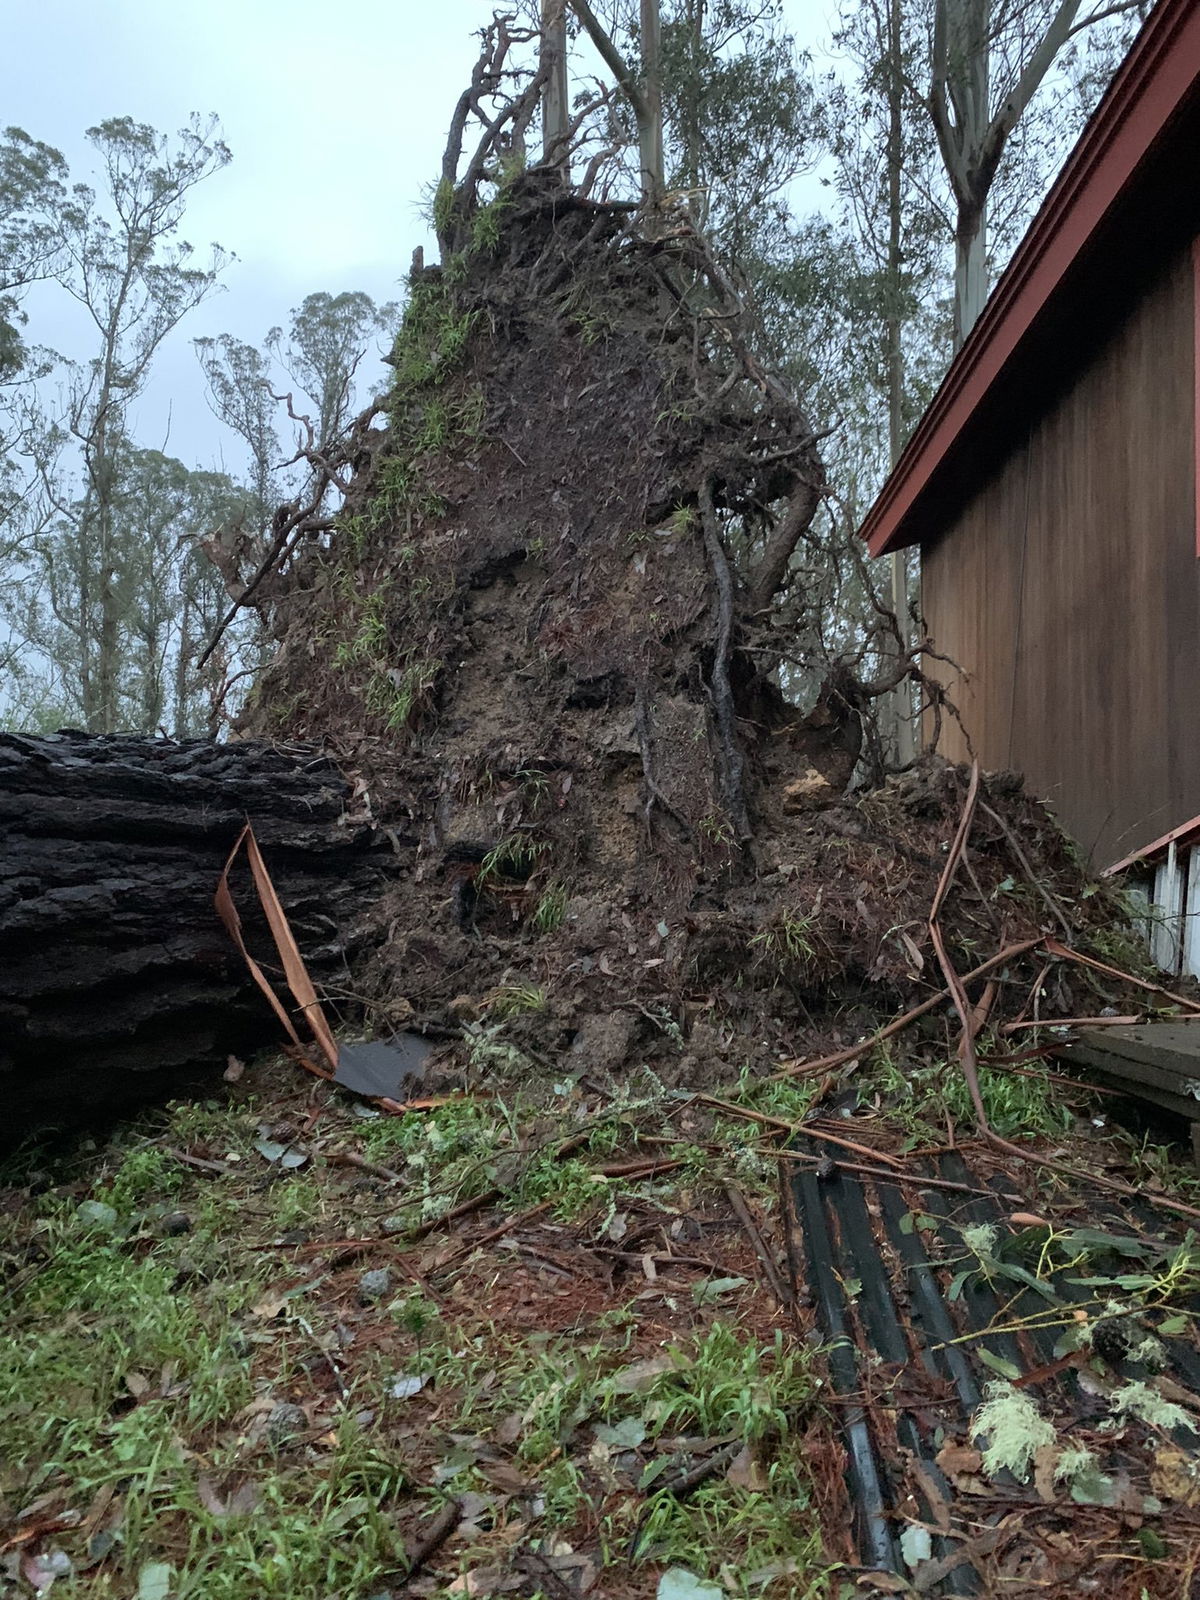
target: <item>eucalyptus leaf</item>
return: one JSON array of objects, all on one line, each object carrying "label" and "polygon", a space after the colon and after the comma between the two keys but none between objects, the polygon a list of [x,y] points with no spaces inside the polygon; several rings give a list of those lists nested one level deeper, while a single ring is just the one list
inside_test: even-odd
[{"label": "eucalyptus leaf", "polygon": [[929,1531],[925,1528],[910,1524],[904,1530],[900,1537],[900,1547],[902,1556],[909,1569],[914,1571],[921,1563],[930,1559],[932,1554],[932,1540]]},{"label": "eucalyptus leaf", "polygon": [[155,1562],[145,1564],[140,1570],[138,1582],[137,1600],[168,1600],[174,1570],[169,1564]]},{"label": "eucalyptus leaf", "polygon": [[600,1442],[616,1449],[627,1450],[637,1449],[646,1439],[646,1426],[639,1417],[626,1417],[611,1425],[598,1423],[593,1428],[594,1437]]},{"label": "eucalyptus leaf", "polygon": [[997,1355],[993,1352],[981,1346],[977,1352],[979,1358],[984,1364],[1004,1378],[1014,1382],[1021,1376],[1021,1369],[1013,1363]]},{"label": "eucalyptus leaf", "polygon": [[693,1285],[692,1295],[698,1305],[709,1304],[723,1296],[745,1285],[747,1280],[743,1277],[726,1277],[699,1281]]},{"label": "eucalyptus leaf", "polygon": [[681,1567],[671,1567],[660,1577],[657,1592],[657,1600],[722,1600],[726,1593],[721,1585],[702,1579],[691,1571]]}]

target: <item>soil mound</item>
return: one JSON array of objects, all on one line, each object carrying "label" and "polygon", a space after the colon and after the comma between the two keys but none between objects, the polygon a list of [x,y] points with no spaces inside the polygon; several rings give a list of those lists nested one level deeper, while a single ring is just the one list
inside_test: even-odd
[{"label": "soil mound", "polygon": [[[824,486],[813,432],[802,411],[752,357],[738,295],[682,215],[646,234],[630,210],[583,199],[536,170],[466,216],[463,249],[415,275],[383,423],[360,427],[345,455],[354,478],[332,538],[311,544],[264,595],[278,647],[245,721],[248,733],[325,743],[356,776],[356,813],[391,833],[398,880],[377,912],[385,936],[356,982],[387,1019],[479,1028],[502,1019],[515,1047],[605,1069],[654,1058],[691,1074],[769,1061],[852,1028],[858,1011],[895,1007],[930,964],[924,925],[966,790],[966,774],[932,758],[910,774],[856,792],[873,689],[845,662],[828,662],[804,706],[784,693],[789,633],[805,603],[794,560]],[[1010,777],[985,785],[993,815],[978,820],[968,858],[974,888],[943,919],[955,958],[1039,932],[1055,896],[1075,899],[1085,879],[1055,827]]]}]

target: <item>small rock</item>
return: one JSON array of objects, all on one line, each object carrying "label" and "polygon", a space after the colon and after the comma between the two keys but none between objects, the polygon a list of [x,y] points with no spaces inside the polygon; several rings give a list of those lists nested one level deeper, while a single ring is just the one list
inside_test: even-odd
[{"label": "small rock", "polygon": [[116,1229],[119,1220],[117,1211],[111,1206],[103,1202],[92,1200],[86,1200],[79,1205],[76,1212],[77,1219],[88,1228],[111,1233]]},{"label": "small rock", "polygon": [[407,1232],[412,1225],[411,1218],[403,1213],[394,1213],[383,1219],[380,1225],[384,1235],[390,1236]]},{"label": "small rock", "polygon": [[477,1002],[470,996],[465,994],[460,994],[449,1001],[446,1008],[448,1014],[457,1021],[468,1022],[478,1020],[479,1010]]},{"label": "small rock", "polygon": [[278,1402],[267,1416],[266,1437],[272,1447],[280,1448],[308,1427],[308,1418],[302,1407],[290,1402]]},{"label": "small rock", "polygon": [[177,1236],[190,1232],[192,1228],[192,1221],[188,1214],[182,1211],[173,1211],[166,1214],[162,1220],[162,1231],[169,1236]]},{"label": "small rock", "polygon": [[367,1270],[361,1275],[358,1285],[358,1299],[361,1304],[367,1305],[379,1300],[390,1293],[392,1285],[391,1272],[385,1268]]}]

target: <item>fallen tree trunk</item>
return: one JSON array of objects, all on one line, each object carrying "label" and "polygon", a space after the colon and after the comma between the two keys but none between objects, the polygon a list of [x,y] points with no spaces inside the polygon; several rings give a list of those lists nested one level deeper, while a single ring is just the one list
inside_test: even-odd
[{"label": "fallen tree trunk", "polygon": [[[377,899],[390,846],[368,827],[346,823],[347,782],[331,763],[310,750],[250,742],[231,745],[61,733],[51,738],[0,735],[0,1092],[8,1122],[74,1116],[182,1088],[225,1067],[226,1057],[280,1036],[280,1029],[215,912],[213,896],[227,856],[247,818],[251,823],[313,979],[334,989],[365,929],[364,909]],[[234,886],[249,945],[272,975],[278,963],[243,865]]]}]

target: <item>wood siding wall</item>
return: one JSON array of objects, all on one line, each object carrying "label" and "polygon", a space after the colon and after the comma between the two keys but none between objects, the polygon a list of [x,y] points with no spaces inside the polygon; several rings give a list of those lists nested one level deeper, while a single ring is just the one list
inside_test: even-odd
[{"label": "wood siding wall", "polygon": [[[922,601],[933,640],[968,676],[951,675],[951,692],[984,768],[1019,768],[1099,867],[1114,861],[1200,813],[1200,563],[1197,559],[1196,466],[1195,275],[1191,250],[1179,254],[1058,399],[1031,414],[1028,432],[940,538],[923,549]],[[962,734],[950,725],[940,747],[956,759],[967,754]]]}]

